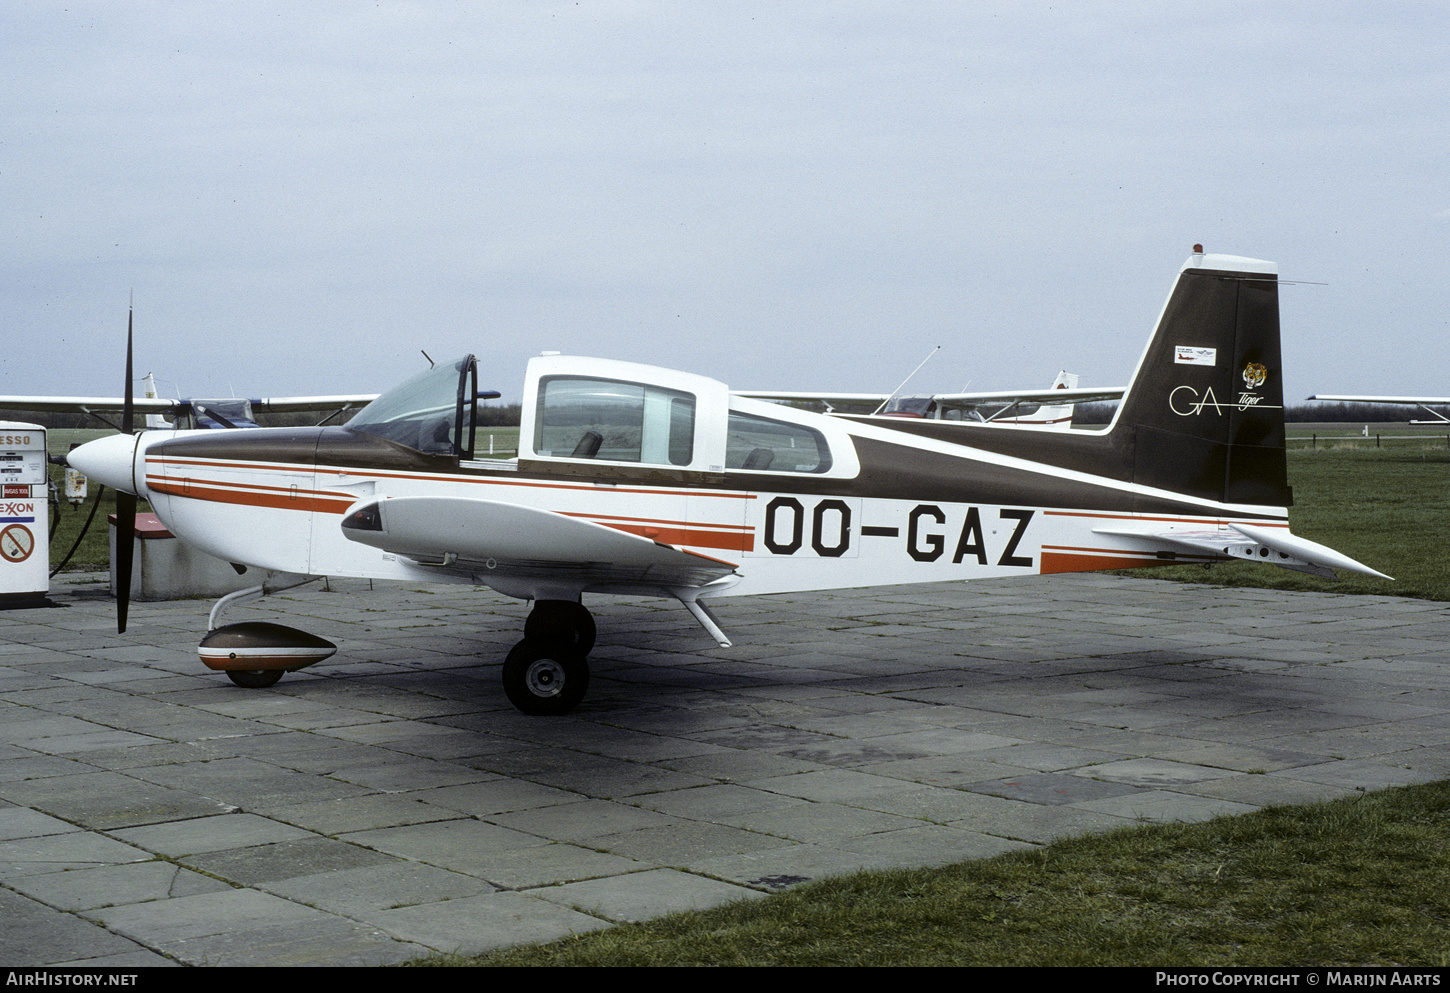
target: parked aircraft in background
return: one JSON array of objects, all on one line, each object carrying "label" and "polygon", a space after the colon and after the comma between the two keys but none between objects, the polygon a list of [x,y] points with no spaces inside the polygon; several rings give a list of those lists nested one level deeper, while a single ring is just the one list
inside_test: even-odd
[{"label": "parked aircraft in background", "polygon": [[1122,387],[1077,389],[1078,376],[1062,370],[1047,391],[1000,391],[971,393],[895,395],[864,393],[809,393],[786,391],[733,390],[731,395],[789,403],[804,403],[822,406],[829,412],[839,414],[867,414],[1001,425],[1028,426],[1040,429],[1070,430],[1075,404],[1119,400],[1125,391]]},{"label": "parked aircraft in background", "polygon": [[1390,396],[1362,396],[1317,394],[1306,398],[1313,401],[1405,405],[1419,406],[1432,416],[1434,420],[1412,420],[1408,423],[1418,425],[1431,425],[1450,424],[1450,418],[1431,408],[1435,406],[1450,406],[1450,398]]},{"label": "parked aircraft in background", "polygon": [[376,394],[246,399],[240,398],[205,399],[201,398],[169,400],[157,397],[153,374],[145,376],[146,395],[140,398],[55,396],[0,396],[0,410],[84,413],[114,427],[101,413],[121,413],[129,402],[134,410],[147,416],[147,429],[212,429],[257,428],[254,412],[342,412],[363,407],[377,398]]},{"label": "parked aircraft in background", "polygon": [[[473,355],[426,371],[379,397],[345,426],[114,436],[87,443],[69,457],[76,468],[109,485],[146,497],[171,532],[215,555],[258,571],[254,594],[320,575],[475,583],[535,604],[502,669],[505,693],[525,713],[564,714],[585,697],[595,628],[582,594],[653,595],[678,599],[722,647],[730,643],[704,601],[716,596],[900,584],[1243,559],[1329,576],[1337,569],[1383,574],[1289,530],[1276,267],[1270,263],[1196,250],[1182,268],[1111,425],[1064,433],[931,418],[819,414],[739,394],[704,376],[604,359],[549,355],[532,359],[525,375],[518,459],[478,459],[473,450],[478,371]],[[332,645],[305,633],[258,623],[215,627],[224,600],[214,612],[202,659],[244,685],[269,685],[282,673],[331,655]]]}]

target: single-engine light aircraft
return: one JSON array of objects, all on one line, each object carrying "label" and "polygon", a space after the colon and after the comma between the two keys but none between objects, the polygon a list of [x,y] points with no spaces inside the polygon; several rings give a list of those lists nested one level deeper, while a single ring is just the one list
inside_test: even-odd
[{"label": "single-engine light aircraft", "polygon": [[[1276,268],[1271,262],[1209,254],[1197,248],[1181,269],[1122,403],[1106,428],[1066,432],[925,418],[813,413],[738,394],[704,376],[619,361],[549,354],[530,360],[524,385],[518,458],[482,459],[472,454],[479,365],[473,355],[429,370],[382,395],[345,426],[112,436],[88,443],[69,457],[79,470],[120,490],[146,497],[171,532],[215,555],[265,574],[251,595],[321,575],[478,584],[533,603],[520,640],[503,662],[503,689],[518,709],[535,715],[568,713],[586,695],[595,626],[582,594],[653,595],[678,599],[722,647],[731,644],[705,601],[714,597],[1247,559],[1332,577],[1334,568],[1384,575],[1289,530]],[[225,599],[214,611],[202,658],[243,685],[259,686],[332,653],[330,642],[291,629],[253,623],[216,627]]]}]

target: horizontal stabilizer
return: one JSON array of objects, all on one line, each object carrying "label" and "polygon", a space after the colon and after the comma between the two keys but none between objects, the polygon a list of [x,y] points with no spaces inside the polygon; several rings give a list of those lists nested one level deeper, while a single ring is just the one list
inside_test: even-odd
[{"label": "horizontal stabilizer", "polygon": [[341,524],[345,537],[427,565],[477,573],[492,586],[494,578],[548,579],[589,589],[620,585],[696,588],[733,574],[735,565],[623,531],[548,511],[502,502],[463,497],[409,496],[379,500],[369,498],[348,509]]},{"label": "horizontal stabilizer", "polygon": [[1257,561],[1330,579],[1335,579],[1335,569],[1357,572],[1388,580],[1392,578],[1321,544],[1297,536],[1286,530],[1264,528],[1243,524],[1230,524],[1221,529],[1170,529],[1146,527],[1110,527],[1093,529],[1095,534],[1141,539],[1164,550],[1206,556]]}]

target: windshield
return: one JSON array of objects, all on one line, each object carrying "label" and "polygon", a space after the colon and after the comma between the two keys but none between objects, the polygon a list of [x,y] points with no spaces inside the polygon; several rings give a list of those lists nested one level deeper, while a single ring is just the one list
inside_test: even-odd
[{"label": "windshield", "polygon": [[465,386],[474,366],[475,358],[471,355],[451,363],[440,364],[410,379],[381,395],[348,422],[349,428],[393,441],[422,452],[437,454],[461,454],[458,435],[471,446],[473,403],[467,403],[467,421],[461,424],[460,410]]}]

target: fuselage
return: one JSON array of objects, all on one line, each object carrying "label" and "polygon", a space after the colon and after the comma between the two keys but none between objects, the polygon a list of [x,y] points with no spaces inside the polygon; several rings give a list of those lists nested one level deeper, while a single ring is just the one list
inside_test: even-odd
[{"label": "fuselage", "polygon": [[[339,523],[359,501],[421,495],[459,497],[527,506],[634,534],[735,564],[741,580],[727,592],[739,594],[953,580],[1208,560],[1214,556],[1165,555],[1133,540],[1092,533],[1106,523],[1150,521],[1193,529],[1218,528],[1230,520],[1287,527],[1282,508],[1231,507],[1091,474],[1092,450],[1109,442],[1083,435],[1084,451],[1068,450],[1082,466],[1046,465],[967,444],[1011,432],[970,425],[936,425],[927,433],[880,417],[854,422],[821,417],[838,474],[777,474],[750,471],[694,472],[634,466],[605,466],[593,460],[472,460],[430,455],[346,427],[201,433],[152,442],[141,454],[145,491],[158,515],[176,535],[226,560],[284,572],[378,578],[452,580],[515,589],[481,565],[468,570],[432,568],[346,538]],[[1040,453],[1043,440],[1023,433],[1017,443]]]}]

